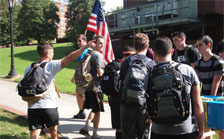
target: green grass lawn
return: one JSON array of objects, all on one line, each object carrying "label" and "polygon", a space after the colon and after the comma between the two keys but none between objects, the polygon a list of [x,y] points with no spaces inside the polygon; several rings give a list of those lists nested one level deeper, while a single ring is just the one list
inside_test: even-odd
[{"label": "green grass lawn", "polygon": [[29,137],[29,133],[27,120],[23,118],[8,112],[1,109],[0,110],[0,139],[11,139],[15,138],[28,139]]},{"label": "green grass lawn", "polygon": [[[18,116],[14,114],[9,112],[2,109],[0,109],[0,139],[29,139],[30,137],[30,132],[28,128],[28,123],[27,119]],[[40,136],[40,139],[48,139],[50,138],[46,136],[48,135],[43,135],[45,136]]]},{"label": "green grass lawn", "polygon": [[[20,75],[20,79],[15,80],[19,81],[23,76],[25,70],[31,63],[39,60],[39,57],[36,50],[36,45],[32,46],[14,47],[14,60],[15,68],[16,72]],[[57,87],[60,92],[71,94],[75,94],[75,84],[71,83],[70,81],[73,76],[76,63],[76,61],[72,62],[65,68],[55,76]],[[0,50],[0,78],[3,78],[7,76],[10,70],[11,66],[11,49],[9,48],[3,48],[1,49]],[[54,44],[54,59],[60,59],[67,55],[70,52],[75,50],[71,43],[63,43],[59,44]],[[105,95],[105,101],[107,101],[107,97]]]},{"label": "green grass lawn", "polygon": [[[36,46],[25,46],[23,47],[14,47],[14,62],[16,71],[20,76],[20,78],[22,78],[25,70],[31,63],[36,61],[40,59],[36,51]],[[60,92],[70,93],[70,94],[74,93],[75,87],[76,86],[72,83],[70,81],[74,73],[74,70],[76,62],[75,61],[71,63],[59,73],[55,76],[57,86]],[[0,49],[0,77],[4,77],[7,76],[10,70],[11,64],[11,57],[10,48],[3,48],[5,49]],[[54,47],[54,59],[60,59],[64,57],[67,54],[75,49],[73,48],[71,43],[66,43],[62,44],[55,44]]]}]

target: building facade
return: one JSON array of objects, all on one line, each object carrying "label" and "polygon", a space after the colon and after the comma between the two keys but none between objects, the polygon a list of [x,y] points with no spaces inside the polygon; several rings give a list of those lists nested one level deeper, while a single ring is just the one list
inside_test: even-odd
[{"label": "building facade", "polygon": [[57,39],[59,40],[65,38],[66,36],[65,32],[66,32],[67,21],[66,16],[65,16],[68,9],[69,0],[52,0],[54,3],[55,1],[55,3],[58,8],[58,13],[60,21],[58,25],[58,35]]},{"label": "building facade", "polygon": [[171,33],[178,30],[186,32],[187,38],[187,43],[193,44],[200,36],[205,35],[210,35],[214,41],[214,46],[219,41],[224,38],[224,28],[223,24],[224,8],[224,1],[216,0],[204,1],[206,0],[123,0],[124,6],[123,10],[112,11],[114,12],[106,17],[106,18],[112,40],[114,45],[117,45],[112,47],[121,47],[125,45],[133,45],[132,42],[134,34],[140,32],[148,34],[151,40],[161,35],[170,36]]}]

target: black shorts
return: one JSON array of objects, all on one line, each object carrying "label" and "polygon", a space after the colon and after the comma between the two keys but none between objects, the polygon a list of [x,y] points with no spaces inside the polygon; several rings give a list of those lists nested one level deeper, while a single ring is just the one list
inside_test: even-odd
[{"label": "black shorts", "polygon": [[111,114],[112,128],[117,129],[121,129],[120,120],[120,96],[111,96],[113,97],[108,97],[109,101],[109,103],[111,110]]},{"label": "black shorts", "polygon": [[92,109],[92,112],[96,113],[97,112],[104,112],[103,96],[102,92],[95,93],[94,91],[86,91],[85,93],[85,97],[84,108],[87,109]]},{"label": "black shorts", "polygon": [[47,109],[28,109],[28,120],[29,128],[30,130],[41,129],[45,128],[45,125],[48,129],[49,128],[51,127],[59,124],[59,116],[57,108],[51,108]]}]

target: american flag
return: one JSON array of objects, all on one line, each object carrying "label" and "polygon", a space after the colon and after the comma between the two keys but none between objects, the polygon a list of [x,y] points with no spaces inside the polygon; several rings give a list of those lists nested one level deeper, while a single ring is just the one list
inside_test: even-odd
[{"label": "american flag", "polygon": [[99,0],[95,0],[94,6],[88,22],[86,30],[88,30],[94,32],[95,32],[96,35],[100,35],[104,36],[104,46],[102,53],[104,56],[106,64],[110,63],[113,59],[114,61],[114,56],[111,42],[110,38],[109,33],[102,9],[101,4]]}]

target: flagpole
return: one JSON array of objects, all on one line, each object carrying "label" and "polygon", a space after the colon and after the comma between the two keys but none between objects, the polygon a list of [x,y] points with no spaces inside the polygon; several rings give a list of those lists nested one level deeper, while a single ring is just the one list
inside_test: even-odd
[{"label": "flagpole", "polygon": [[87,31],[87,30],[85,30],[84,34],[86,37]]}]

